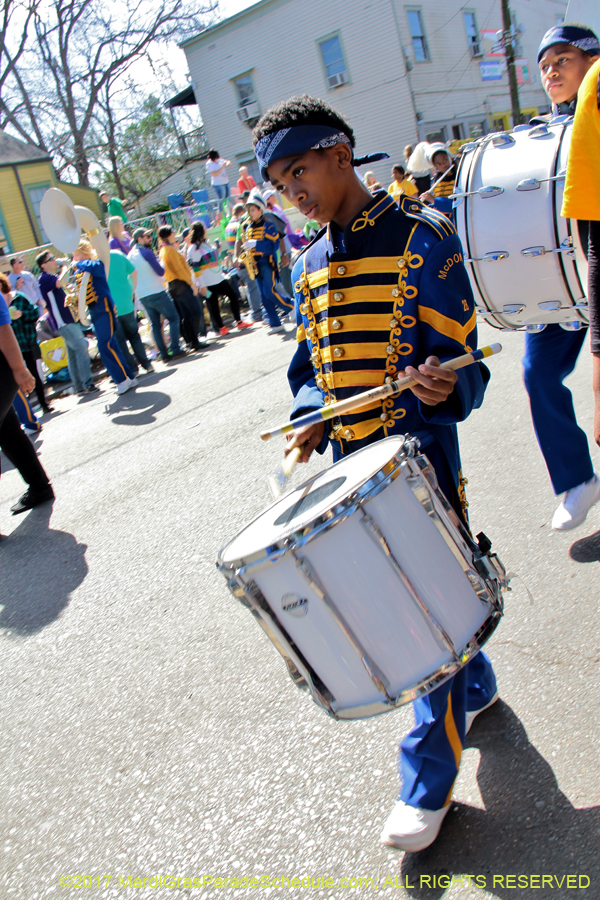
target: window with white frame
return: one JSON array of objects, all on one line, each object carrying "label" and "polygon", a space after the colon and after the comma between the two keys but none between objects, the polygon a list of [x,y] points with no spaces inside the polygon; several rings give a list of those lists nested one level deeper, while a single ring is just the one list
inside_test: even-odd
[{"label": "window with white frame", "polygon": [[256,97],[251,72],[248,72],[234,79],[235,84],[238,96],[238,103],[239,107],[244,107],[256,101]]},{"label": "window with white frame", "polygon": [[252,76],[252,72],[247,72],[233,79],[237,95],[237,115],[239,120],[251,126],[258,120],[260,113]]},{"label": "window with white frame", "polygon": [[430,59],[424,30],[422,22],[421,11],[418,9],[407,9],[407,16],[415,61],[418,62],[428,61]]},{"label": "window with white frame", "polygon": [[475,14],[472,12],[464,12],[463,17],[467,39],[472,57],[483,55],[481,54],[479,35],[476,23]]},{"label": "window with white frame", "polygon": [[349,79],[340,38],[337,34],[319,41],[319,45],[326,77],[328,88],[332,89],[348,82]]},{"label": "window with white frame", "polygon": [[46,184],[28,188],[29,199],[34,212],[40,234],[44,243],[48,243],[49,241],[44,229],[40,213],[40,207],[41,201],[46,192],[51,186],[49,183]]}]

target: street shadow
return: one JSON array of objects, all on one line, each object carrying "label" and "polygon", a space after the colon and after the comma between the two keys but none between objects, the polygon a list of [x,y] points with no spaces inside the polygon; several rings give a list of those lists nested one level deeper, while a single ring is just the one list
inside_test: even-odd
[{"label": "street shadow", "polygon": [[3,571],[8,574],[0,581],[0,628],[22,636],[29,636],[35,634],[56,620],[70,601],[70,595],[84,580],[89,570],[85,558],[87,545],[78,543],[76,538],[70,533],[51,529],[50,525],[53,503],[45,503],[24,514],[22,521],[14,531],[0,542],[0,557]]},{"label": "street shadow", "polygon": [[[117,395],[113,402],[105,405],[105,414],[109,415],[113,424],[122,425],[147,425],[156,421],[156,414],[167,407],[171,402],[170,396],[162,392],[156,391],[134,389],[122,395]],[[144,383],[152,377],[148,376]]]},{"label": "street shadow", "polygon": [[569,552],[570,557],[575,561],[581,563],[600,562],[600,531],[574,542],[571,546]]},{"label": "street shadow", "polygon": [[[529,741],[522,723],[505,703],[498,701],[493,708],[474,724],[465,746],[479,748],[481,755],[477,779],[485,810],[457,803],[446,818],[439,836],[432,846],[418,853],[406,853],[399,861],[400,875],[410,895],[421,900],[440,900],[449,886],[443,878],[441,887],[432,876],[455,876],[455,886],[461,874],[476,874],[485,878],[485,888],[489,895],[500,900],[514,900],[516,883],[510,886],[493,878],[513,873],[558,875],[576,873],[589,878],[589,889],[585,890],[586,878],[576,893],[583,897],[596,896],[600,879],[600,858],[597,852],[600,821],[600,807],[577,809],[561,791],[551,767]],[[541,876],[536,887],[521,887],[517,894],[524,899],[557,900],[571,895],[565,880],[560,887],[541,884]],[[590,760],[586,766],[592,778],[596,776],[596,760]]]}]

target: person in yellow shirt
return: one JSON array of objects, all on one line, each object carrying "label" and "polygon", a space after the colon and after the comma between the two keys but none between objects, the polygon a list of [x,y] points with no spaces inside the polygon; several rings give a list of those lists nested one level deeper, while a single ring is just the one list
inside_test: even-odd
[{"label": "person in yellow shirt", "polygon": [[593,385],[595,409],[594,420],[594,440],[600,447],[600,174],[598,168],[600,157],[600,59],[596,59],[595,63],[590,67],[579,88],[568,161],[563,203],[561,214],[566,217],[589,222],[588,245],[588,295],[590,326],[590,342],[593,359]]},{"label": "person in yellow shirt", "polygon": [[165,278],[168,290],[173,300],[181,321],[181,333],[185,341],[192,350],[200,350],[208,346],[206,340],[199,340],[199,332],[204,337],[206,333],[206,326],[202,303],[198,290],[194,283],[192,272],[187,261],[179,251],[179,241],[170,226],[162,226],[159,230],[160,249],[159,256],[165,271]]},{"label": "person in yellow shirt", "polygon": [[394,199],[398,202],[403,194],[410,196],[416,196],[418,193],[417,186],[406,177],[406,169],[401,165],[398,164],[393,166],[392,171],[393,182],[388,186],[388,193],[392,195]]}]

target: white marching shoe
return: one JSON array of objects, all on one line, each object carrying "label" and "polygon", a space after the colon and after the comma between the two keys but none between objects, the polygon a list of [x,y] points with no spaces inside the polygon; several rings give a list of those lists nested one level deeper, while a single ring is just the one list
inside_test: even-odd
[{"label": "white marching shoe", "polygon": [[123,394],[132,388],[137,386],[138,384],[137,378],[130,379],[128,376],[125,380],[117,385],[117,392],[119,395]]},{"label": "white marching shoe", "polygon": [[487,704],[480,708],[476,710],[470,712],[466,712],[466,721],[465,734],[468,733],[476,717],[481,713],[492,706],[498,699],[499,695],[498,691],[496,691],[493,697]]},{"label": "white marching shoe", "polygon": [[551,523],[554,530],[568,530],[576,527],[584,521],[590,508],[600,499],[600,477],[594,472],[594,477],[588,481],[577,486],[567,491],[560,505],[555,512]]},{"label": "white marching shoe", "polygon": [[414,852],[422,850],[431,845],[438,835],[443,821],[450,808],[451,803],[439,810],[429,810],[410,806],[399,799],[394,807],[384,826],[381,836],[381,842],[405,851]]}]

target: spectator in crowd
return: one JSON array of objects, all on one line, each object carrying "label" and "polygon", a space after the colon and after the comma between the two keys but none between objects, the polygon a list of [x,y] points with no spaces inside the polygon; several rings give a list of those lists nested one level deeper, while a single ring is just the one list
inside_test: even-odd
[{"label": "spectator in crowd", "polygon": [[[133,372],[135,377],[138,373],[140,364],[146,373],[151,373],[155,371],[146,354],[146,350],[139,334],[137,319],[134,306],[134,294],[137,278],[137,273],[132,261],[118,249],[111,249],[108,282],[109,289],[115,305],[117,316],[117,325],[116,336],[123,355]],[[134,355],[130,353],[127,342],[129,342]]]},{"label": "spectator in crowd", "polygon": [[428,159],[436,174],[433,182],[430,188],[420,195],[420,200],[434,207],[448,216],[452,217],[452,201],[449,196],[453,194],[457,172],[451,155],[443,143],[435,143],[429,146]]},{"label": "spectator in crowd", "polygon": [[257,186],[253,177],[248,172],[248,168],[244,165],[239,166],[239,176],[237,182],[238,195],[242,196],[245,191],[250,191]]},{"label": "spectator in crowd", "polygon": [[25,511],[54,498],[54,493],[47,475],[39,460],[31,442],[22,429],[18,417],[12,404],[19,388],[26,395],[34,388],[34,379],[26,366],[18,345],[11,323],[10,315],[4,298],[0,292],[0,449],[19,472],[29,487],[16,504],[11,507],[13,515]]},{"label": "spectator in crowd", "polygon": [[52,407],[47,403],[44,386],[37,364],[37,359],[41,358],[36,335],[36,323],[39,317],[37,305],[32,304],[28,298],[19,291],[12,292],[9,278],[0,272],[0,290],[9,309],[13,328],[22,355],[29,370],[33,376],[35,381],[36,392],[43,414],[52,413]]},{"label": "spectator in crowd", "polygon": [[119,216],[125,225],[128,220],[123,204],[120,199],[115,197],[110,198],[107,191],[101,191],[99,195],[101,205],[104,215],[110,217]]},{"label": "spectator in crowd", "polygon": [[36,257],[36,262],[42,271],[39,281],[40,290],[46,305],[48,320],[52,328],[64,341],[67,349],[69,373],[74,392],[78,394],[89,394],[99,391],[98,387],[93,383],[87,342],[79,325],[75,321],[69,309],[65,304],[66,295],[64,290],[68,268],[64,265],[58,275],[58,263],[50,251],[45,250]]},{"label": "spectator in crowd", "polygon": [[228,330],[222,320],[219,307],[219,297],[224,296],[229,299],[233,316],[238,330],[242,330],[250,326],[241,320],[239,298],[231,283],[226,277],[218,261],[217,250],[206,240],[206,229],[202,222],[197,221],[192,224],[191,242],[188,254],[188,262],[194,274],[195,283],[200,292],[207,295],[207,304],[214,331],[222,336],[228,335]]},{"label": "spectator in crowd", "polygon": [[377,183],[374,173],[371,171],[367,171],[363,178],[363,183],[372,194],[372,186]]},{"label": "spectator in crowd", "polygon": [[109,243],[110,250],[120,250],[123,254],[127,255],[132,247],[132,241],[130,236],[125,230],[123,221],[119,216],[115,215],[110,217],[108,223],[108,229],[110,238]]},{"label": "spectator in crowd", "polygon": [[218,199],[222,201],[230,197],[230,187],[226,169],[231,165],[230,161],[225,159],[220,158],[218,151],[211,149],[208,153],[208,161],[206,164],[206,170],[210,177],[212,185],[214,189]]},{"label": "spectator in crowd", "polygon": [[398,164],[393,166],[392,171],[393,182],[388,186],[388,191],[398,203],[403,194],[410,196],[416,196],[418,193],[416,186],[406,178],[406,173],[404,167]]},{"label": "spectator in crowd", "polygon": [[[137,277],[136,293],[150,320],[153,336],[162,360],[166,362],[186,354],[180,347],[180,320],[172,299],[167,292],[164,285],[165,271],[152,250],[152,231],[139,227],[133,234],[134,245],[128,256],[136,269]],[[170,352],[166,347],[161,328],[161,315],[168,319],[170,332]]]},{"label": "spectator in crowd", "polygon": [[122,354],[115,332],[117,328],[116,312],[108,284],[104,263],[98,259],[89,241],[82,237],[73,255],[73,263],[76,274],[77,287],[80,298],[85,296],[85,301],[97,340],[98,351],[105,366],[117,388],[117,394],[123,394],[138,384],[133,371]]},{"label": "spectator in crowd", "polygon": [[24,266],[24,262],[21,257],[17,257],[10,260],[11,270],[8,276],[13,291],[17,290],[26,295],[33,304],[37,306],[39,315],[43,315],[44,309],[44,302],[40,291],[38,282],[34,275],[30,272],[25,270]]},{"label": "spectator in crowd", "polygon": [[188,226],[182,230],[180,237],[179,251],[187,258],[187,252],[189,248],[190,244],[191,236],[191,230]]},{"label": "spectator in crowd", "polygon": [[408,169],[408,162],[411,156],[414,151],[414,145],[409,144],[404,147],[404,154],[406,169]]},{"label": "spectator in crowd", "polygon": [[207,332],[202,301],[198,296],[199,291],[193,280],[193,275],[186,259],[179,251],[177,237],[170,226],[166,225],[160,228],[158,233],[161,245],[159,254],[161,262],[164,267],[168,290],[180,315],[182,336],[190,349],[199,350],[207,346],[206,340],[199,341],[198,336],[201,332],[204,338]]}]

